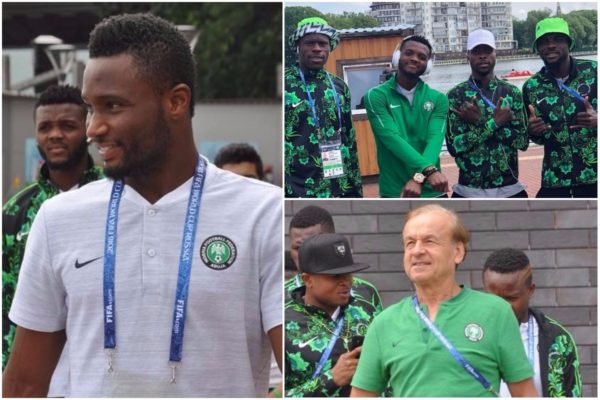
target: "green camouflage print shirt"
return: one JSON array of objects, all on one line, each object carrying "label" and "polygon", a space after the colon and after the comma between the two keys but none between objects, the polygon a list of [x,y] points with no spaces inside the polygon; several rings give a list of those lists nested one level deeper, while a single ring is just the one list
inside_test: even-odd
[{"label": "green camouflage print shirt", "polygon": [[[597,180],[597,127],[592,129],[584,128],[569,128],[576,124],[577,113],[585,111],[584,104],[572,95],[561,89],[546,67],[544,67],[523,85],[523,97],[526,110],[530,104],[534,107],[537,116],[543,119],[545,123],[552,127],[542,135],[529,137],[533,142],[544,145],[544,155],[542,171],[542,188],[561,188],[595,184]],[[597,61],[577,60],[571,57],[571,66],[568,78],[565,85],[576,91],[583,97],[587,97],[593,109],[597,111]]]},{"label": "green camouflage print shirt", "polygon": [[541,397],[582,397],[582,384],[580,370],[580,363],[578,355],[577,346],[571,334],[558,322],[536,309],[530,308],[529,310],[536,320],[539,328],[539,343],[538,347],[540,364],[540,369],[542,388]]},{"label": "green camouflage print shirt", "polygon": [[[322,160],[315,120],[305,88],[300,76],[300,70],[297,65],[285,70],[285,148],[284,152],[285,192],[286,197],[316,197],[320,198],[343,197],[362,198],[362,183],[358,160],[356,136],[351,113],[350,92],[344,81],[329,73],[339,100],[341,111],[341,151],[344,171],[344,175],[330,179],[324,177]],[[321,140],[332,137],[340,127],[337,108],[333,91],[325,70],[310,71],[304,76],[312,98],[321,129]]]},{"label": "green camouflage print shirt", "polygon": [[[38,181],[29,185],[9,199],[3,207],[2,240],[2,261],[3,271],[2,284],[3,288],[2,309],[3,326],[2,331],[2,349],[3,353],[2,368],[5,368],[13,343],[16,326],[9,320],[8,315],[14,296],[21,263],[23,258],[27,237],[34,219],[43,202],[59,193],[59,189],[50,181],[48,167],[44,164],[40,170]],[[88,166],[79,182],[79,187],[103,177],[102,169],[94,165],[92,158],[88,154]]]},{"label": "green camouflage print shirt", "polygon": [[355,336],[365,336],[368,327],[376,315],[382,311],[381,301],[375,288],[369,283],[359,278],[354,277],[353,282],[351,299],[348,305],[340,308],[345,318],[343,327],[340,335],[334,346],[329,358],[325,363],[319,376],[312,378],[322,354],[328,346],[337,323],[322,309],[304,303],[305,286],[299,286],[294,283],[294,278],[286,282],[285,329],[285,383],[286,397],[348,397],[351,389],[349,385],[339,388],[333,381],[331,371],[340,355],[348,351],[351,338]]},{"label": "green camouflage print shirt", "polygon": [[[474,188],[484,189],[497,188],[518,183],[518,150],[526,150],[528,146],[527,124],[524,116],[522,95],[518,88],[494,77],[484,89],[479,82],[473,83],[472,78],[455,86],[448,93],[450,111],[448,115],[446,142],[448,150],[454,158],[459,170],[459,184]],[[502,127],[497,127],[493,118],[493,108],[483,100],[478,87],[486,98],[496,105],[501,97],[505,107],[510,107],[513,113],[513,120]],[[481,117],[475,125],[461,119],[452,109],[459,109],[464,102],[470,102],[475,98],[481,112]]]}]

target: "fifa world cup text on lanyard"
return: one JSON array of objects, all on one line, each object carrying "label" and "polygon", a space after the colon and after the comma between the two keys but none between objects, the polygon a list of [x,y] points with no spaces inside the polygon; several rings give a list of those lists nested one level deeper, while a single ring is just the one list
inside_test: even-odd
[{"label": "fifa world cup text on lanyard", "polygon": [[[206,162],[200,157],[196,167],[186,213],[181,249],[171,338],[169,364],[171,368],[171,383],[175,382],[176,369],[182,358],[183,337],[189,284],[197,224],[199,216],[200,205],[206,170]],[[113,373],[113,356],[116,350],[115,275],[118,211],[124,185],[122,179],[114,182],[109,203],[105,237],[103,292],[104,306],[104,345],[108,358],[108,372]]]}]

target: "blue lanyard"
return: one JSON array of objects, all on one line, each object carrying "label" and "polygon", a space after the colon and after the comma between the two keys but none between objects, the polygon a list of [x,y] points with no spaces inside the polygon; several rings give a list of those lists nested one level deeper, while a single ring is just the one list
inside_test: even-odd
[{"label": "blue lanyard", "polygon": [[494,110],[496,109],[496,105],[488,98],[484,95],[482,91],[475,83],[472,77],[469,81],[471,88],[477,91],[485,102],[489,106]]},{"label": "blue lanyard", "polygon": [[534,365],[534,328],[533,317],[530,313],[528,324],[528,353],[527,355],[531,366],[533,367]]},{"label": "blue lanyard", "polygon": [[462,355],[454,346],[431,321],[423,312],[420,308],[416,295],[413,295],[412,302],[417,314],[429,329],[446,348],[460,365],[484,387],[484,389],[493,393],[498,397],[498,394],[493,387],[481,373],[465,359]]},{"label": "blue lanyard", "polygon": [[[195,171],[185,219],[180,258],[172,330],[169,362],[174,363],[180,362],[182,358],[183,337],[191,266],[201,199],[206,169],[206,162],[200,157]],[[122,179],[114,182],[109,203],[105,238],[103,291],[104,305],[104,347],[109,357],[109,372],[113,372],[112,363],[112,355],[116,347],[115,300],[115,275],[117,232],[118,212],[124,186]],[[175,366],[171,365],[173,373],[171,382],[175,382]]]},{"label": "blue lanyard", "polygon": [[567,86],[561,81],[557,79],[556,80],[558,86],[570,94],[582,103],[584,103],[585,99],[575,90]]},{"label": "blue lanyard", "polygon": [[[305,91],[307,95],[309,103],[310,104],[317,131],[320,136],[320,125],[319,120],[317,115],[314,101],[307,86],[304,75],[301,69],[299,69],[301,79],[303,83]],[[331,87],[336,105],[338,117],[339,132],[341,133],[342,124],[341,109],[339,98],[331,77],[329,73],[325,71]]]},{"label": "blue lanyard", "polygon": [[341,331],[344,324],[344,316],[342,312],[338,319],[337,325],[335,330],[330,338],[329,343],[325,351],[323,352],[316,369],[312,376],[312,380],[319,376],[324,365],[329,358],[333,348],[339,336]]}]

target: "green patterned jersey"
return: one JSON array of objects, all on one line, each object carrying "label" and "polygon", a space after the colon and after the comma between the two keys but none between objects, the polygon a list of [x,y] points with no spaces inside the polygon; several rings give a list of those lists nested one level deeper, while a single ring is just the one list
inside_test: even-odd
[{"label": "green patterned jersey", "polygon": [[[557,82],[545,66],[523,85],[523,95],[526,111],[529,105],[533,105],[537,116],[543,119],[551,128],[542,135],[530,139],[536,143],[544,145],[544,157],[542,171],[542,188],[560,188],[594,184],[597,182],[597,128],[570,128],[576,124],[577,113],[586,111],[583,102],[565,90],[560,88]],[[569,77],[564,84],[586,98],[597,112],[597,61],[577,60],[571,57]]]},{"label": "green patterned jersey", "polygon": [[[3,274],[2,283],[3,287],[2,310],[3,325],[2,329],[3,341],[2,345],[3,353],[2,365],[4,370],[12,346],[16,327],[8,318],[8,314],[14,296],[21,263],[23,257],[28,233],[35,217],[43,202],[59,193],[59,189],[50,180],[47,165],[42,165],[38,180],[26,187],[9,199],[3,207],[2,240],[2,258]],[[88,166],[79,182],[79,187],[103,177],[102,169],[94,165],[92,158],[88,155]]]},{"label": "green patterned jersey", "polygon": [[[359,166],[355,131],[352,120],[349,89],[344,81],[322,69],[305,74],[306,88],[303,83],[298,65],[285,70],[285,147],[284,151],[285,191],[286,197],[317,197],[321,198],[342,197],[362,197],[362,184]],[[324,178],[323,163],[319,142],[336,135],[341,126],[341,151],[344,174],[336,178]],[[308,96],[307,91],[311,94],[320,129],[319,135]],[[335,99],[335,93],[339,100],[341,115],[340,121]],[[331,86],[328,75],[331,77],[335,91]]]},{"label": "green patterned jersey", "polygon": [[375,316],[381,312],[382,308],[379,296],[375,290],[375,296],[368,285],[356,286],[353,281],[352,295],[349,304],[341,308],[340,313],[344,314],[344,323],[339,338],[335,343],[330,357],[324,364],[321,374],[313,378],[314,373],[322,354],[328,346],[336,327],[336,323],[324,310],[304,303],[305,286],[299,286],[289,292],[293,285],[286,286],[286,294],[285,317],[285,383],[286,397],[348,397],[351,389],[349,385],[339,388],[333,381],[331,371],[340,355],[348,351],[351,338],[355,336],[365,336],[369,325]]},{"label": "green patterned jersey", "polygon": [[[497,188],[514,184],[518,182],[518,150],[526,150],[528,146],[527,124],[524,116],[522,95],[518,88],[494,77],[486,87],[482,87],[481,83],[470,79],[457,85],[448,92],[449,109],[459,109],[462,104],[476,99],[482,116],[477,123],[473,124],[462,120],[455,112],[449,111],[446,137],[447,149],[454,158],[459,170],[459,184],[473,188],[484,189]],[[502,127],[496,126],[493,116],[494,109],[484,100],[483,95],[495,106],[501,97],[505,107],[510,107],[513,113],[513,120]]]},{"label": "green patterned jersey", "polygon": [[578,355],[577,346],[571,334],[558,322],[536,309],[529,308],[529,311],[535,318],[539,328],[539,346],[540,368],[542,387],[542,397],[582,397],[582,384],[580,370],[580,363]]}]

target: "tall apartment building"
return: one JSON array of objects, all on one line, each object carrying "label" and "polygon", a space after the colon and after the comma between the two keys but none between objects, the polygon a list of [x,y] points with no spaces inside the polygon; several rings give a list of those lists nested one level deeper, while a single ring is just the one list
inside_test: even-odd
[{"label": "tall apartment building", "polygon": [[458,2],[372,2],[370,15],[374,17],[384,26],[389,26],[403,23],[415,25],[415,33],[422,35],[431,40],[435,53],[465,51],[468,33],[479,28],[487,29],[495,34],[497,49],[510,49],[515,47],[512,32],[512,8],[510,2],[490,2],[484,3]]}]

